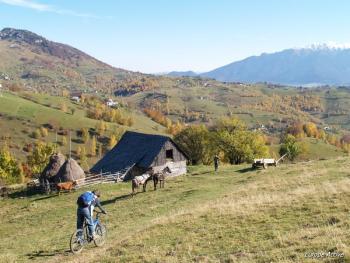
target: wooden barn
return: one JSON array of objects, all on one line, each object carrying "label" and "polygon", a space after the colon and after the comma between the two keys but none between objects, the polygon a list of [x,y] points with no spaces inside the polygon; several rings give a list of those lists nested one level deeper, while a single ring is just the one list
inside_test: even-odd
[{"label": "wooden barn", "polygon": [[173,176],[184,174],[187,172],[187,157],[178,147],[171,138],[166,136],[146,134],[127,131],[124,134],[118,144],[93,166],[90,171],[93,173],[104,173],[108,172],[115,173],[127,169],[128,167],[132,167],[129,172],[124,178],[124,180],[130,180],[135,176],[146,172],[149,168],[153,168],[156,172],[162,170],[166,167],[170,167],[172,177]]}]

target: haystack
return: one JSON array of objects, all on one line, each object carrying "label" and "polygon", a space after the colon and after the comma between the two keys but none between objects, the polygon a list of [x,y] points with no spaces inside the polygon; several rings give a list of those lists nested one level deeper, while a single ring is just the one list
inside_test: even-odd
[{"label": "haystack", "polygon": [[40,178],[46,178],[50,180],[52,180],[57,174],[62,166],[65,162],[66,159],[64,155],[60,153],[58,153],[51,156],[48,164],[45,168],[41,174]]},{"label": "haystack", "polygon": [[[80,179],[85,179],[85,175],[84,171],[74,159],[70,158],[62,165],[60,169],[56,175],[54,179],[55,182],[63,182],[74,181]],[[81,182],[82,181],[78,182],[81,183]]]}]

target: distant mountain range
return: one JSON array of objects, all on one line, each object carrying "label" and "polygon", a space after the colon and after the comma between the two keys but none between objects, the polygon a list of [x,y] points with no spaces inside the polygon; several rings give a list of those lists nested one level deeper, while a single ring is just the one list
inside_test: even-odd
[{"label": "distant mountain range", "polygon": [[36,90],[53,91],[58,90],[63,88],[72,90],[77,89],[103,90],[116,88],[119,82],[129,79],[137,79],[141,74],[113,67],[96,59],[89,55],[71,46],[51,41],[30,31],[11,28],[4,28],[0,33],[0,80],[5,79],[17,83],[21,83],[27,87]]},{"label": "distant mountain range", "polygon": [[[28,88],[32,88],[36,90],[49,90],[53,91],[60,88],[72,89],[107,90],[111,92],[127,82],[132,86],[139,86],[144,90],[144,84],[136,83],[145,79],[158,79],[158,77],[116,68],[102,62],[71,46],[51,41],[29,31],[10,28],[4,28],[0,33],[0,79],[9,79],[14,82],[22,83]],[[247,58],[204,73],[174,71],[166,75],[179,77],[186,76],[194,77],[196,76],[215,79],[219,81],[230,82],[243,82],[248,83],[265,82],[290,85],[350,85],[350,46],[323,45],[325,44],[296,49],[287,49],[279,52],[268,54],[264,53],[259,56],[252,56]]]},{"label": "distant mountain range", "polygon": [[190,77],[194,77],[199,75],[199,74],[193,71],[173,71],[168,73],[167,74],[167,75],[177,77],[184,77],[182,76]]},{"label": "distant mountain range", "polygon": [[350,85],[350,49],[346,46],[332,46],[323,44],[321,45],[313,45],[307,48],[291,49],[287,49],[279,52],[268,54],[264,53],[259,56],[252,56],[240,61],[232,63],[205,73],[195,74],[192,71],[184,72],[169,73],[169,75],[176,76],[198,76],[210,78],[226,82],[244,82],[248,83],[265,82],[292,85],[323,85],[327,84],[342,85]]}]

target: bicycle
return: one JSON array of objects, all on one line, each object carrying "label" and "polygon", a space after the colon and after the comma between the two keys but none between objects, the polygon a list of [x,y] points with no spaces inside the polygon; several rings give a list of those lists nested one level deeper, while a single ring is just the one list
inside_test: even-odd
[{"label": "bicycle", "polygon": [[107,230],[105,226],[101,224],[100,218],[100,214],[104,214],[101,212],[96,212],[96,217],[94,221],[95,234],[96,238],[92,239],[89,234],[88,227],[85,218],[83,229],[79,229],[74,232],[71,237],[70,242],[70,249],[72,253],[77,254],[81,252],[83,250],[84,246],[92,242],[93,241],[95,245],[95,246],[99,247],[103,245],[105,243],[107,236]]}]

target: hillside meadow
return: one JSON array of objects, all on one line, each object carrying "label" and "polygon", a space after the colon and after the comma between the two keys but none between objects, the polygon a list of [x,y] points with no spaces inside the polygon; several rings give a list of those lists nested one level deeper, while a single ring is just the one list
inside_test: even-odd
[{"label": "hillside meadow", "polygon": [[[26,97],[27,94],[21,94],[6,92],[0,92],[0,127],[1,131],[0,144],[0,149],[6,143],[10,148],[12,153],[19,159],[23,161],[27,153],[22,149],[25,145],[38,143],[37,139],[32,137],[32,133],[39,128],[49,124],[66,131],[71,131],[72,141],[72,150],[73,156],[77,158],[76,154],[78,147],[86,147],[89,151],[90,142],[83,144],[80,137],[77,136],[77,132],[83,128],[92,129],[96,129],[100,122],[96,120],[86,117],[86,110],[82,105],[75,103],[64,97],[39,94],[32,94]],[[110,135],[118,132],[124,130],[142,131],[148,133],[161,133],[165,128],[151,120],[136,110],[123,109],[127,115],[134,119],[134,123],[131,127],[119,125],[115,123],[106,123],[105,137],[101,144],[104,142],[104,153],[106,150],[106,141]],[[49,143],[53,143],[57,140],[60,146],[60,151],[64,154],[69,155],[69,144],[62,145],[63,136],[68,142],[68,135],[56,135],[54,130],[49,129],[48,136],[38,139],[42,141]],[[96,157],[88,157],[88,166],[92,165],[99,159]],[[59,108],[62,104],[66,105],[68,112],[64,112]],[[75,111],[72,114],[71,110]]]},{"label": "hillside meadow", "polygon": [[222,166],[217,174],[212,171],[212,167],[205,166],[189,167],[188,175],[167,179],[165,188],[154,191],[151,186],[146,193],[140,193],[130,198],[130,183],[106,184],[97,186],[102,192],[102,203],[109,213],[102,219],[108,227],[108,240],[103,248],[90,247],[78,255],[72,255],[69,251],[69,238],[75,228],[76,212],[75,199],[87,188],[60,195],[37,195],[27,196],[23,193],[18,193],[0,201],[1,208],[0,241],[1,253],[0,262],[192,262],[318,262],[305,257],[305,253],[324,252],[344,253],[344,258],[326,258],[327,262],[349,262],[350,254],[349,208],[350,196],[350,157],[339,157],[327,160],[304,162],[293,164],[283,164],[276,168],[272,167],[265,170],[251,170],[248,165],[230,166]]}]

